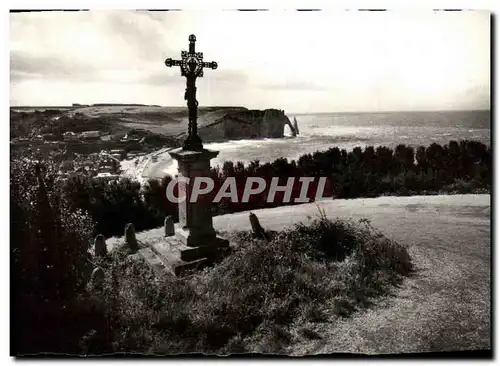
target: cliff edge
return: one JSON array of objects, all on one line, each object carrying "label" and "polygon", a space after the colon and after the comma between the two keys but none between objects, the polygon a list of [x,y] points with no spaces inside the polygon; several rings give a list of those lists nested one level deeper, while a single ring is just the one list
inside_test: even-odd
[{"label": "cliff edge", "polygon": [[[198,123],[198,133],[203,141],[209,142],[229,140],[263,138],[284,138],[285,125],[289,125],[293,136],[295,130],[289,119],[285,114],[283,110],[274,109],[256,110],[248,110],[239,108],[232,110],[220,110],[200,116]],[[179,135],[179,137],[184,137],[186,132]]]},{"label": "cliff edge", "polygon": [[[244,107],[220,106],[213,106],[209,107],[198,107],[198,132],[203,141],[209,142],[258,138],[284,138],[285,125],[288,125],[293,137],[298,133],[297,129],[290,121],[283,111],[278,109],[250,110]],[[188,129],[188,109],[184,107],[167,107],[132,105],[118,105],[101,103],[89,106],[77,106],[64,111],[60,111],[61,116],[71,119],[82,118],[96,124],[108,125],[115,132],[125,132],[131,129],[147,130],[153,133],[182,139],[186,137]]]}]

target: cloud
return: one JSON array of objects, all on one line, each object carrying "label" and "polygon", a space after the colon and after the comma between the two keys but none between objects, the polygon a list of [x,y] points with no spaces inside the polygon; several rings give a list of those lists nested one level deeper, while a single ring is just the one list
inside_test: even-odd
[{"label": "cloud", "polygon": [[[130,41],[132,45],[141,47],[143,50],[149,48],[149,42],[154,43],[160,35],[155,30],[155,29],[150,22],[141,21],[142,16],[138,13],[120,12],[116,13],[111,13],[106,15],[105,22],[104,24],[117,36],[121,36]],[[146,42],[146,46],[144,46],[144,42]]]},{"label": "cloud", "polygon": [[171,73],[163,72],[157,72],[151,73],[145,77],[138,80],[137,79],[137,83],[145,85],[153,85],[157,86],[168,85],[177,85],[183,82],[186,82],[182,79],[180,73],[180,69],[177,75]]},{"label": "cloud", "polygon": [[329,89],[312,81],[296,80],[291,79],[289,80],[281,81],[264,83],[258,84],[261,88],[273,90],[289,90],[318,91],[327,90]]},{"label": "cloud", "polygon": [[153,59],[161,58],[164,54],[175,52],[169,46],[168,38],[173,34],[172,27],[176,24],[171,21],[167,21],[158,15],[146,12],[140,11],[138,12],[115,12],[107,14],[103,19],[104,30],[114,38],[120,38],[125,41],[126,46],[134,52],[141,59],[150,61]]},{"label": "cloud", "polygon": [[10,14],[10,56],[11,98],[18,103],[29,103],[47,98],[59,105],[62,101],[83,99],[97,102],[102,98],[117,100],[150,100],[153,105],[164,99],[175,98],[186,86],[178,68],[167,68],[163,61],[168,57],[179,59],[181,50],[187,49],[189,33],[198,35],[197,50],[204,51],[206,61],[218,61],[218,70],[207,70],[198,84],[200,94],[217,103],[259,106],[275,104],[283,108],[367,110],[375,108],[380,110],[407,109],[417,104],[422,109],[449,105],[451,100],[456,104],[489,105],[490,65],[489,14],[474,12],[400,13],[396,11],[380,13],[338,12],[207,12],[177,11],[159,12],[137,11],[96,11],[83,12],[39,12]]},{"label": "cloud", "polygon": [[171,16],[177,12],[155,13],[144,11],[115,11],[111,12],[94,11],[73,13],[49,12],[18,14],[11,14],[11,45],[10,75],[13,82],[40,79],[81,81],[86,82],[100,81],[122,83],[141,82],[152,85],[175,83],[173,78],[163,72],[165,68],[163,62],[167,55],[180,55],[180,50],[171,48],[175,35],[174,30],[179,22],[178,16]]},{"label": "cloud", "polygon": [[[249,76],[242,70],[221,70],[217,69],[215,70],[207,70],[204,74],[203,78],[216,85],[222,88],[234,86],[235,87],[240,87],[249,83]],[[167,70],[166,66],[164,71],[157,71],[153,72],[141,79],[137,80],[137,83],[149,85],[155,85],[159,86],[166,85],[174,85],[185,84],[185,78],[181,76],[180,69],[179,67],[175,67],[171,70]]]},{"label": "cloud", "polygon": [[95,66],[85,62],[67,58],[62,58],[54,56],[35,55],[25,51],[19,50],[12,50],[10,54],[10,59],[11,79],[16,80],[24,79],[41,78],[85,80],[97,78],[98,74]]},{"label": "cloud", "polygon": [[245,70],[231,69],[223,70],[225,69],[217,69],[212,71],[208,71],[205,75],[206,77],[208,72],[210,73],[209,78],[214,81],[233,84],[239,86],[250,84],[251,80],[248,74]]}]

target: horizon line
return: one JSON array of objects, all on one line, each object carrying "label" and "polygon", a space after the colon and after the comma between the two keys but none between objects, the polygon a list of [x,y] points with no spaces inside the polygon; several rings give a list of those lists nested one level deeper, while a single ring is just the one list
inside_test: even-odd
[{"label": "horizon line", "polygon": [[[321,114],[344,113],[380,113],[403,112],[449,112],[472,111],[491,111],[491,107],[486,108],[454,109],[418,109],[386,110],[347,110],[325,111],[299,112],[284,112],[287,114],[303,115],[308,114]],[[106,107],[102,104],[108,104],[108,106],[139,106],[161,108],[183,108],[187,109],[188,107],[184,105],[180,106],[172,105],[146,104],[142,103],[115,103],[99,102],[97,103],[76,105],[10,105],[9,108],[73,108],[98,107]],[[258,109],[260,108],[250,108],[239,105],[201,105],[197,108],[235,108]],[[269,109],[281,109],[279,108],[261,108],[262,110]]]}]

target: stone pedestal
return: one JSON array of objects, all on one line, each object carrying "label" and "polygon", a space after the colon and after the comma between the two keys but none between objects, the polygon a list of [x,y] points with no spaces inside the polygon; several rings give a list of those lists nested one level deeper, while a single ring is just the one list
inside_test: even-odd
[{"label": "stone pedestal", "polygon": [[194,202],[190,201],[194,181],[196,177],[208,177],[210,170],[210,160],[216,157],[220,152],[210,150],[194,151],[184,150],[180,148],[168,153],[178,161],[178,180],[182,177],[189,178],[189,182],[185,183],[179,182],[179,197],[186,196],[185,200],[179,203],[179,224],[174,236],[162,243],[158,243],[152,248],[154,252],[162,257],[164,263],[169,261],[169,266],[173,266],[176,274],[183,267],[190,267],[196,263],[210,264],[215,258],[219,258],[222,251],[229,246],[229,241],[217,236],[213,226],[212,215],[210,210],[211,200],[201,196]]},{"label": "stone pedestal", "polygon": [[208,177],[210,169],[210,160],[218,155],[217,151],[204,150],[200,151],[193,151],[177,149],[170,152],[171,156],[179,162],[179,177],[189,178],[189,182],[183,184],[179,182],[179,197],[186,196],[185,200],[179,203],[179,223],[173,233],[171,223],[165,222],[165,234],[140,246],[138,253],[148,263],[158,276],[162,276],[167,273],[182,276],[192,273],[223,258],[229,251],[229,241],[217,236],[213,226],[212,217],[210,209],[211,199],[201,197],[194,202],[189,202],[195,177]]},{"label": "stone pedestal", "polygon": [[208,245],[216,240],[216,234],[213,227],[212,216],[210,210],[210,202],[205,198],[199,196],[195,203],[190,201],[194,179],[197,177],[208,177],[210,169],[210,160],[214,158],[218,155],[218,151],[205,150],[201,151],[188,151],[181,149],[177,149],[169,153],[172,157],[178,161],[179,181],[182,177],[189,178],[189,183],[178,182],[179,196],[186,195],[186,199],[179,203],[179,225],[181,229],[175,233],[188,246],[196,247],[202,245]]}]

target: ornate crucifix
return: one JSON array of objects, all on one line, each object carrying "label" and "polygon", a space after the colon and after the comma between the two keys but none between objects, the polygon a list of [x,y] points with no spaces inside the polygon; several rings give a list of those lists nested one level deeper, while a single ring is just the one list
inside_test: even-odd
[{"label": "ornate crucifix", "polygon": [[187,100],[187,104],[189,112],[189,118],[188,137],[184,143],[183,150],[202,151],[203,147],[201,139],[198,134],[197,127],[197,112],[198,102],[196,99],[196,77],[203,77],[203,68],[217,69],[217,62],[203,62],[203,53],[199,52],[195,52],[195,45],[196,39],[195,35],[189,35],[189,51],[181,51],[181,60],[174,60],[170,58],[166,59],[165,63],[167,67],[177,66],[181,66],[181,75],[186,77],[186,90],[184,99]]}]

